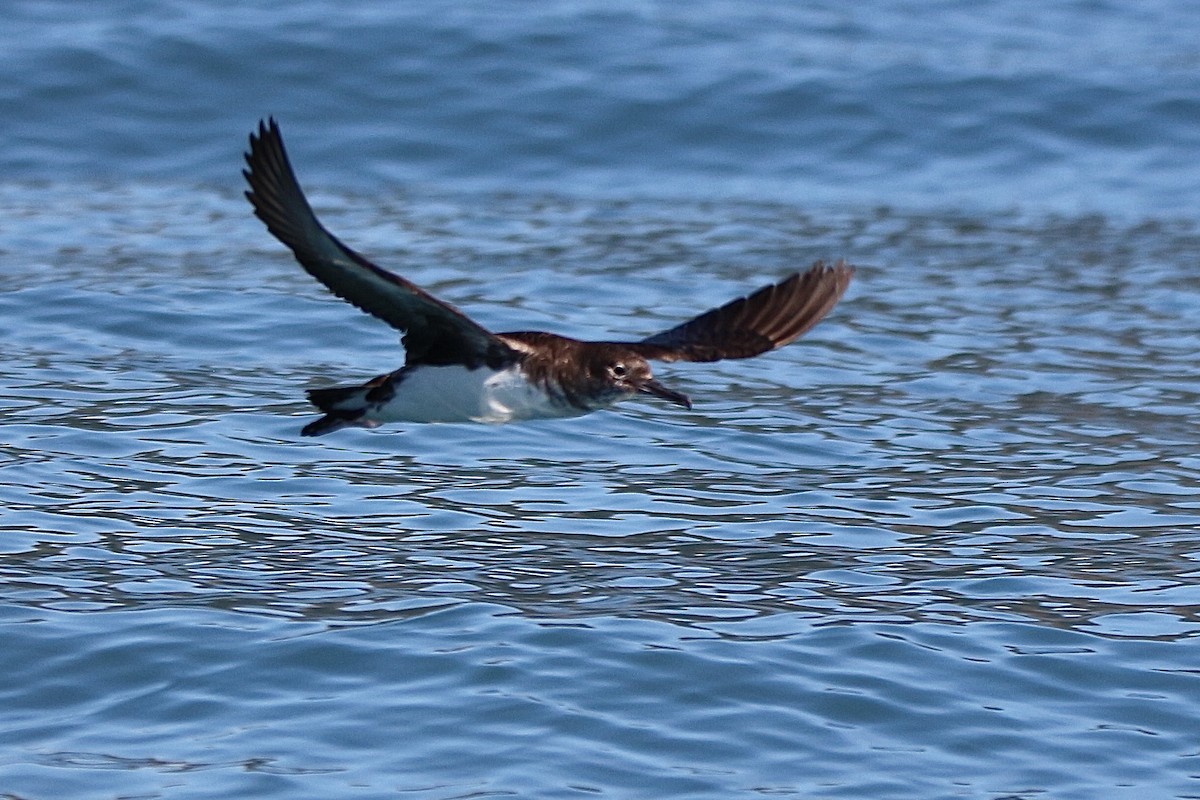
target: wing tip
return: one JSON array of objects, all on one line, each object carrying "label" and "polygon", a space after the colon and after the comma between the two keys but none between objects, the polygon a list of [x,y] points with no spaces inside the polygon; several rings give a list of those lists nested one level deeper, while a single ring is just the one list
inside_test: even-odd
[{"label": "wing tip", "polygon": [[791,278],[812,276],[816,279],[825,280],[831,279],[837,284],[841,285],[843,289],[848,286],[857,271],[857,267],[847,262],[843,259],[839,259],[831,264],[818,258],[806,271],[795,273]]},{"label": "wing tip", "polygon": [[249,136],[250,142],[252,148],[257,143],[265,139],[281,139],[281,132],[276,119],[273,115],[269,115],[265,118],[260,118],[257,128],[257,132],[252,131]]}]

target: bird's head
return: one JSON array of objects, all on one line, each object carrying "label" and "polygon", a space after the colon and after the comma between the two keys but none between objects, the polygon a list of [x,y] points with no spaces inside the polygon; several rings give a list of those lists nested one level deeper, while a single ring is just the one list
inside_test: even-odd
[{"label": "bird's head", "polygon": [[691,403],[687,395],[668,388],[654,379],[650,364],[646,359],[632,352],[613,351],[599,352],[588,367],[592,384],[615,401],[637,394],[649,394],[690,409]]}]

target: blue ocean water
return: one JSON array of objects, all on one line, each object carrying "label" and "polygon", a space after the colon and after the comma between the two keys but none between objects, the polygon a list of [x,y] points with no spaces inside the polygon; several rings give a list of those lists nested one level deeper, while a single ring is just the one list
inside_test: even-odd
[{"label": "blue ocean water", "polygon": [[[1200,6],[1178,2],[706,2],[414,3],[7,2],[0,49],[0,798],[151,798],[510,797],[1200,798],[1199,400]],[[508,426],[398,425],[301,440],[305,388],[366,378],[401,364],[396,332],[326,295],[249,213],[240,174],[247,133],[268,113],[279,118],[301,180],[334,233],[496,329],[543,328],[586,338],[642,337],[824,257],[860,266],[846,300],[800,343],[752,361],[660,366],[658,377],[694,397],[692,412],[643,401],[580,418]]]},{"label": "blue ocean water", "polygon": [[423,187],[529,191],[536,188],[582,195],[771,199],[797,203],[1039,209],[1066,213],[1185,214],[1198,204],[1196,169],[1200,8],[1177,0],[971,3],[960,0],[848,3],[573,1],[538,4],[440,2],[331,4],[322,0],[278,5],[215,0],[210,2],[9,3],[0,64],[7,79],[0,99],[1,169],[7,179],[140,179],[227,184],[247,124],[270,112],[295,130],[312,179],[328,186]]}]

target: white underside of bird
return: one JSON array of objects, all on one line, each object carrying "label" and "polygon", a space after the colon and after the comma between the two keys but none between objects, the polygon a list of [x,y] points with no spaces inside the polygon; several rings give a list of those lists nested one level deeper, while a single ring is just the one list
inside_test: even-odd
[{"label": "white underside of bird", "polygon": [[392,397],[376,404],[367,399],[367,389],[339,401],[332,408],[349,411],[366,409],[358,424],[369,426],[387,422],[467,422],[500,423],[523,420],[577,416],[591,410],[557,401],[526,379],[517,365],[498,370],[481,367],[472,370],[460,365],[441,366],[426,365],[405,372],[395,386]]}]

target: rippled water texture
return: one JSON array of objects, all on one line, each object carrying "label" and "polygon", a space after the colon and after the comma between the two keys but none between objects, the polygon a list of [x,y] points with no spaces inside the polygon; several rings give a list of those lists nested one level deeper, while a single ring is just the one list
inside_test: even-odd
[{"label": "rippled water texture", "polygon": [[[659,372],[697,399],[694,413],[642,402],[583,418],[509,426],[395,426],[301,441],[303,387],[368,375],[398,361],[393,332],[326,296],[245,218],[239,197],[140,192],[54,197],[84,244],[32,252],[0,302],[4,341],[3,558],[5,786],[15,797],[218,796],[738,796],[1195,796],[1196,782],[1197,499],[1195,328],[1187,323],[1200,292],[1188,273],[1198,234],[1185,223],[1116,226],[1100,218],[978,219],[894,214],[815,216],[777,205],[587,204],[547,198],[433,199],[414,206],[347,196],[322,208],[329,222],[496,328],[524,322],[577,334],[644,334],[825,252],[868,253],[849,298],[802,343],[751,362],[665,366]],[[402,250],[380,244],[404,231]]]},{"label": "rippled water texture", "polygon": [[[1070,800],[1200,798],[1200,551],[1198,171],[1197,11],[1178,3],[733,3],[409,4],[297,2],[286,7],[159,0],[135,4],[9,3],[0,41],[0,673],[0,798],[11,800],[154,798],[806,798]],[[645,336],[819,259],[848,258],[860,267],[846,300],[800,343],[747,362],[659,365],[659,379],[693,396],[694,411],[644,400],[581,418],[505,426],[399,424],[302,440],[305,388],[368,378],[402,362],[397,333],[325,294],[251,216],[238,175],[246,133],[268,113],[278,114],[301,176],[326,224],[349,243],[497,329],[540,328],[588,338]]]}]

